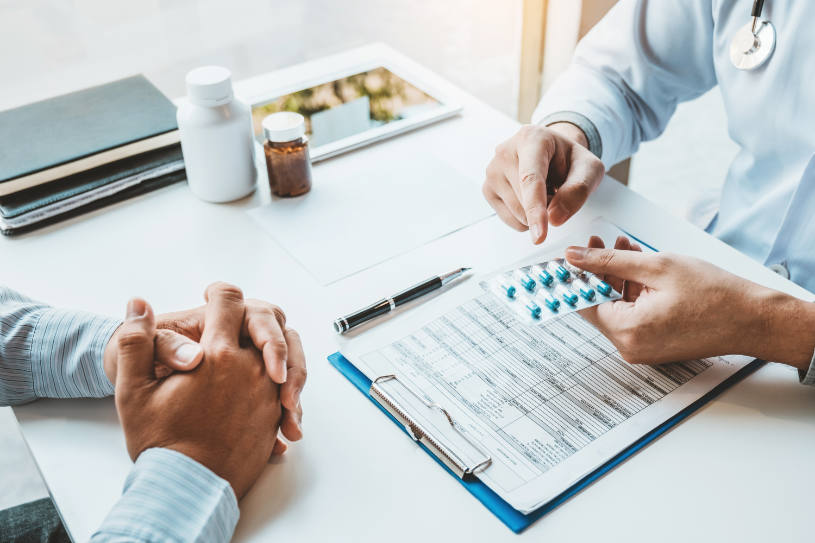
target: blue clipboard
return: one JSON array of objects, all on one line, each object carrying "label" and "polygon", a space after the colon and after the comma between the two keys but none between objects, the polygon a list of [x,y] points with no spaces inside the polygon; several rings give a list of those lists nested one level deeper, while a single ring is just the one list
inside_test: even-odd
[{"label": "blue clipboard", "polygon": [[[416,443],[423,449],[446,471],[461,484],[502,522],[515,533],[520,533],[534,522],[557,507],[680,422],[725,390],[749,375],[763,365],[764,361],[756,359],[739,370],[696,401],[666,421],[643,436],[591,473],[536,510],[526,514],[519,512],[478,479],[465,480],[458,477],[423,444]],[[337,352],[328,357],[329,362],[404,432],[408,435],[403,425],[398,421],[369,394],[371,380],[341,354]]]},{"label": "blue clipboard", "polygon": [[[423,449],[444,469],[460,483],[502,522],[515,533],[520,533],[534,522],[560,505],[646,446],[652,441],[666,432],[724,391],[761,367],[766,362],[756,358],[694,402],[640,438],[592,472],[557,496],[537,509],[527,514],[520,513],[477,478],[466,480],[457,476],[423,444],[416,442]],[[408,436],[406,428],[370,395],[371,381],[338,351],[328,357],[329,362],[337,369],[359,390],[401,429]],[[651,245],[623,230],[626,235],[646,247],[659,251]]]}]

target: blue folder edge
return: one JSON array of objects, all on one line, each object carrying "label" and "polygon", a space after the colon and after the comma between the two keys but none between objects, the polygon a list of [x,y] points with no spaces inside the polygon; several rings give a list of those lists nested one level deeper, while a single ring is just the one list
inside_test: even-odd
[{"label": "blue folder edge", "polygon": [[[463,480],[454,473],[427,448],[419,442],[415,442],[456,480],[460,483],[502,522],[515,533],[520,533],[534,522],[560,505],[646,446],[652,441],[666,432],[727,389],[760,368],[765,362],[756,358],[694,402],[640,438],[592,472],[557,496],[537,509],[527,514],[519,512],[478,479]],[[329,362],[402,430],[405,434],[409,435],[403,425],[398,421],[369,394],[371,381],[357,368],[340,353],[336,352],[328,357]],[[654,251],[658,250],[634,235],[624,231],[631,238]]]},{"label": "blue folder edge", "polygon": [[[742,368],[699,399],[669,419],[640,438],[600,467],[536,510],[525,515],[516,510],[478,479],[463,480],[458,477],[425,446],[417,442],[434,460],[486,507],[513,532],[519,533],[543,516],[557,507],[667,431],[728,388],[753,372],[763,365],[765,361],[755,360]],[[371,381],[338,351],[328,357],[329,362],[401,429],[407,435],[405,428],[392,415],[370,396],[369,392]]]}]

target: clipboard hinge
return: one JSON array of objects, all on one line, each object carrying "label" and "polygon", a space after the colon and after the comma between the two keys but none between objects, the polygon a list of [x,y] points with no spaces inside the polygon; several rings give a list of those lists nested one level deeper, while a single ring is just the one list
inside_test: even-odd
[{"label": "clipboard hinge", "polygon": [[[369,392],[372,397],[395,418],[402,424],[407,432],[414,440],[423,444],[429,449],[452,471],[460,478],[465,479],[489,467],[492,461],[491,457],[469,438],[445,408],[435,403],[427,401],[409,387],[399,381],[396,375],[389,374],[378,377],[372,381]],[[427,409],[434,409],[443,414],[452,429],[460,435],[483,459],[469,466],[455,450],[421,425],[394,397],[385,390],[382,384],[390,381],[396,381],[421,402]]]}]

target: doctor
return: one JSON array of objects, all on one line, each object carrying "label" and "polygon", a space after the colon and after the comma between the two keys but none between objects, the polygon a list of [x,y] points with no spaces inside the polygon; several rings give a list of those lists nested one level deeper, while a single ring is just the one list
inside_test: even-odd
[{"label": "doctor", "polygon": [[[728,118],[729,135],[741,147],[728,172],[717,214],[705,230],[809,290],[815,290],[815,34],[815,3],[788,0],[706,0],[621,0],[578,45],[572,64],[543,97],[530,124],[499,146],[488,167],[483,193],[505,223],[518,230],[530,232],[534,244],[545,240],[548,224],[561,225],[577,212],[602,179],[605,169],[634,153],[641,142],[660,136],[678,103],[698,96],[719,84]],[[627,240],[618,239],[614,249],[602,249],[602,241],[594,237],[587,248],[569,248],[567,258],[575,265],[606,276],[625,292],[625,300],[601,305],[584,315],[606,334],[629,362],[655,362],[738,353],[789,364],[798,368],[802,383],[815,385],[815,305],[748,282],[700,260],[673,255],[639,253]],[[693,288],[695,304],[684,303]]]}]

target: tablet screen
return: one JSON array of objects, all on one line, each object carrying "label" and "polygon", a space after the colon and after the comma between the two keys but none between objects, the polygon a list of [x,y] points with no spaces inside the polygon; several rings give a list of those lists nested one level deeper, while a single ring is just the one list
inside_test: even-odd
[{"label": "tablet screen", "polygon": [[306,118],[306,129],[313,147],[327,144],[362,133],[373,128],[413,117],[441,107],[441,102],[406,81],[382,66],[269,100],[252,106],[253,129],[256,137],[260,143],[264,140],[261,125],[263,118],[270,114],[281,111],[292,111],[300,113]]}]

